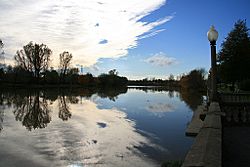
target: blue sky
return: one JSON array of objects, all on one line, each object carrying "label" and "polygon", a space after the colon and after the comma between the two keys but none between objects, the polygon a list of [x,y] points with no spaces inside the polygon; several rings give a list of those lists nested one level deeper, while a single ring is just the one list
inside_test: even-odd
[{"label": "blue sky", "polygon": [[0,0],[0,10],[4,12],[0,17],[1,24],[0,31],[0,37],[5,44],[6,62],[13,63],[12,59],[15,52],[30,41],[47,44],[53,51],[53,66],[57,66],[58,55],[65,50],[70,51],[73,55],[73,60],[72,67],[77,64],[85,66],[83,72],[90,72],[96,75],[107,72],[111,69],[117,69],[120,75],[126,76],[131,79],[139,79],[149,77],[166,78],[171,74],[177,75],[188,72],[193,69],[204,67],[207,71],[210,66],[210,48],[206,34],[210,26],[213,24],[219,33],[219,38],[217,42],[217,50],[219,50],[222,42],[238,19],[246,19],[248,27],[250,27],[250,1],[246,0],[212,0],[208,1],[194,0],[184,1],[186,0],[135,0],[131,1],[103,0],[96,1],[94,0],[81,1],[77,0],[57,0],[53,1],[47,0],[25,0],[21,1],[15,0]]},{"label": "blue sky", "polygon": [[[235,22],[239,19],[247,19],[247,24],[250,28],[250,1],[246,0],[213,0],[207,1],[193,0],[189,1],[179,0],[169,0],[166,4],[146,18],[144,20],[154,20],[154,18],[158,18],[167,15],[173,15],[174,17],[171,21],[156,28],[166,30],[153,37],[141,40],[139,45],[136,49],[130,50],[128,56],[124,59],[110,60],[112,59],[104,60],[99,66],[107,70],[113,67],[120,71],[121,75],[132,76],[136,78],[142,78],[145,76],[152,77],[165,78],[172,74],[177,75],[188,72],[193,69],[203,67],[208,71],[210,67],[210,46],[206,34],[210,26],[214,25],[219,33],[219,37],[217,43],[217,50],[219,50],[222,42],[233,27]],[[146,59],[159,52],[163,53],[167,56],[176,58],[177,64],[163,66],[159,66],[142,62]]]}]

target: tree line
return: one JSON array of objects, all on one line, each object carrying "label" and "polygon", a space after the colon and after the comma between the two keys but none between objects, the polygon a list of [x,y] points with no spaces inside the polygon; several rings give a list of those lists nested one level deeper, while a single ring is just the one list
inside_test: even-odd
[{"label": "tree line", "polygon": [[146,78],[139,80],[129,80],[129,83],[127,84],[134,86],[157,86],[174,87],[179,87],[179,81],[176,79],[175,78],[173,74],[171,74],[168,79],[159,79],[153,78],[149,79],[151,78]]},{"label": "tree line", "polygon": [[[73,55],[67,51],[62,52],[59,56],[59,65],[57,70],[50,66],[52,50],[48,48],[45,44],[38,44],[31,42],[24,46],[23,45],[23,49],[17,51],[14,57],[15,64],[14,66],[8,65],[1,65],[0,74],[0,82],[7,84],[25,84],[48,85],[59,85],[57,84],[65,85],[88,86],[123,86],[127,84],[128,80],[126,77],[121,77],[115,69],[111,70],[106,74],[102,74],[95,78],[92,74],[88,73],[84,75],[79,75],[79,71],[78,68],[72,68],[70,67]],[[1,40],[1,48],[3,48],[3,44]]]},{"label": "tree line", "polygon": [[57,70],[50,66],[52,50],[48,48],[45,44],[38,44],[31,42],[24,46],[23,45],[23,49],[17,51],[14,57],[15,66],[8,65],[0,69],[0,82],[5,84],[26,85],[34,84],[37,85],[54,85],[58,86],[58,84],[62,86],[72,85],[77,86],[85,86],[90,87],[99,86],[103,87],[124,86],[130,85],[151,86],[180,87],[190,88],[192,85],[192,88],[204,87],[204,71],[195,70],[191,72],[187,75],[183,75],[179,80],[175,79],[174,75],[171,74],[168,79],[164,80],[160,79],[150,79],[146,78],[141,80],[132,80],[128,81],[126,77],[119,76],[117,70],[115,69],[110,70],[108,73],[103,73],[96,77],[89,73],[80,76],[78,68],[74,68],[70,67],[73,55],[67,51],[62,52],[59,56],[59,65]]},{"label": "tree line", "polygon": [[151,79],[145,78],[141,80],[131,80],[129,81],[129,85],[136,86],[163,86],[168,88],[169,89],[173,89],[173,88],[177,90],[181,88],[182,89],[193,89],[201,91],[203,91],[206,89],[207,81],[206,75],[207,73],[205,69],[203,68],[199,69],[195,69],[186,74],[182,74],[181,76],[176,77],[172,74],[168,77],[169,78],[164,80],[162,79],[157,79],[153,78]]}]

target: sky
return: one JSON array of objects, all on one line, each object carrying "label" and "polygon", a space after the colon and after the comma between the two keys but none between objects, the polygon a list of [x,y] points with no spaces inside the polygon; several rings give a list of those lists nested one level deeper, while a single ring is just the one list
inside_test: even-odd
[{"label": "sky", "polygon": [[206,33],[213,24],[219,33],[219,37],[217,43],[217,51],[220,51],[220,45],[231,30],[238,19],[246,19],[248,28],[250,25],[250,0],[212,0],[208,1],[194,0],[93,0],[0,0],[0,38],[4,42],[5,62],[10,64],[14,63],[13,58],[16,52],[31,41],[35,43],[45,43],[53,52],[51,66],[58,68],[59,54],[64,51],[68,51],[73,54],[72,67],[82,68],[81,73],[89,72],[97,76],[102,73],[106,73],[112,69],[117,69],[120,75],[128,77],[129,79],[156,78],[167,79],[171,73],[176,76],[190,71],[196,68],[204,68],[208,71],[210,67],[210,48]]}]

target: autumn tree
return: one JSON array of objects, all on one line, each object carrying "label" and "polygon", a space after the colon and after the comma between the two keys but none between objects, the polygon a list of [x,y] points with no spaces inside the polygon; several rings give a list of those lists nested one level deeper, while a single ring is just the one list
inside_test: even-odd
[{"label": "autumn tree", "polygon": [[189,74],[182,76],[180,80],[180,86],[183,88],[189,89],[204,90],[206,85],[205,84],[205,80],[206,72],[203,68],[201,69],[195,69],[189,72]]},{"label": "autumn tree", "polygon": [[33,75],[37,80],[38,82],[42,72],[44,72],[48,69],[50,61],[50,57],[52,53],[51,49],[50,49],[44,44],[33,44],[33,42],[30,42],[30,43],[24,46],[22,50],[18,50],[14,58],[17,65],[18,66],[29,72],[33,73]]},{"label": "autumn tree", "polygon": [[238,20],[235,24],[233,29],[228,35],[225,39],[221,46],[222,48],[218,54],[219,59],[219,63],[218,70],[220,77],[224,82],[228,83],[232,83],[232,84],[234,88],[235,83],[238,83],[247,79],[250,79],[249,67],[250,65],[250,39],[248,31],[250,31],[249,30],[246,25],[246,21],[244,20]]},{"label": "autumn tree", "polygon": [[66,74],[69,68],[72,58],[72,54],[66,51],[65,51],[59,55],[60,63],[59,61],[60,65],[59,63],[60,76],[63,81],[64,82]]}]

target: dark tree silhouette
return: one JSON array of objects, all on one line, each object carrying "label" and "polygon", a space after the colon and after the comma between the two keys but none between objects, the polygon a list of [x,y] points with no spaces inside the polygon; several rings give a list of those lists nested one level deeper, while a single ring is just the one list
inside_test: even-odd
[{"label": "dark tree silhouette", "polygon": [[108,72],[110,76],[111,75],[118,75],[118,71],[115,69],[113,69]]},{"label": "dark tree silhouette", "polygon": [[48,84],[55,84],[59,83],[59,76],[56,70],[49,70],[51,71],[47,71],[43,74],[45,74],[45,82]]},{"label": "dark tree silhouette", "polygon": [[170,74],[169,79],[170,82],[175,80],[174,75],[172,74]]},{"label": "dark tree silhouette", "polygon": [[79,69],[77,68],[70,68],[68,71],[68,72],[66,76],[66,83],[71,84],[78,84],[78,78],[79,74],[78,76]]},{"label": "dark tree silhouette", "polygon": [[3,44],[4,45],[1,39],[0,40],[0,48],[3,48]]},{"label": "dark tree silhouette", "polygon": [[219,67],[218,69],[220,77],[224,82],[228,83],[232,83],[234,88],[234,86],[236,82],[240,82],[250,78],[249,68],[250,64],[250,39],[248,31],[250,31],[249,30],[246,25],[246,21],[242,20],[238,20],[235,24],[233,30],[230,32],[221,46],[222,48],[220,52],[218,53],[219,63]]},{"label": "dark tree silhouette", "polygon": [[95,80],[95,79],[91,73],[87,73],[86,75],[79,75],[78,80],[79,84],[88,86],[92,86],[96,85]]},{"label": "dark tree silhouette", "polygon": [[0,55],[2,56],[4,53],[3,49],[4,45],[4,44],[0,38]]},{"label": "dark tree silhouette", "polygon": [[39,80],[41,73],[42,72],[46,72],[44,71],[48,70],[50,60],[50,56],[52,53],[52,51],[44,44],[33,44],[33,42],[31,42],[22,48],[24,49],[22,50],[18,50],[14,58],[16,62],[16,64],[27,71],[32,72],[34,77],[39,81]]},{"label": "dark tree silhouette", "polygon": [[116,69],[115,69],[108,71],[108,74],[104,74],[104,73],[98,76],[99,84],[104,87],[113,86],[126,86],[128,82],[128,79],[125,77],[118,76],[118,71],[117,73]]},{"label": "dark tree silhouette", "polygon": [[64,83],[66,74],[68,71],[68,69],[70,65],[72,58],[72,54],[66,51],[65,51],[59,55],[60,62],[59,66],[60,72],[60,74],[61,79]]}]

